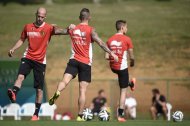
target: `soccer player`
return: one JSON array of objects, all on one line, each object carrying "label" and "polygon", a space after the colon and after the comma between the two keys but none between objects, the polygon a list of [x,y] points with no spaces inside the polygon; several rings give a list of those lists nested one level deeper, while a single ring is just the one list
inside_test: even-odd
[{"label": "soccer player", "polygon": [[132,91],[135,89],[135,79],[134,77],[130,83],[129,82],[128,68],[127,59],[127,54],[129,54],[130,64],[131,67],[133,67],[135,62],[134,61],[133,47],[131,39],[127,36],[125,35],[127,32],[127,25],[126,21],[122,20],[118,20],[117,22],[116,20],[116,27],[117,33],[108,39],[107,44],[108,48],[117,55],[119,59],[118,62],[114,62],[112,57],[107,53],[106,52],[105,58],[110,61],[110,65],[112,72],[118,75],[118,79],[120,88],[120,95],[118,113],[118,121],[120,122],[124,122],[126,121],[124,117],[124,115],[125,102],[126,96],[127,88],[129,85]]},{"label": "soccer player", "polygon": [[151,115],[153,120],[156,120],[158,115],[161,114],[163,114],[165,120],[167,117],[167,113],[166,100],[165,96],[160,94],[160,91],[156,88],[154,89],[152,89],[152,95],[153,93],[152,102],[152,106],[150,108]]},{"label": "soccer player", "polygon": [[98,91],[98,96],[93,99],[91,105],[90,104],[90,108],[95,116],[96,115],[103,109],[106,108],[107,104],[106,106],[107,100],[105,96],[105,91],[102,89]]},{"label": "soccer player", "polygon": [[60,92],[65,89],[71,80],[75,78],[78,73],[79,89],[78,110],[78,114],[77,121],[86,121],[83,119],[83,115],[82,113],[84,108],[86,97],[86,93],[87,87],[91,81],[91,73],[92,53],[92,45],[94,40],[104,51],[105,51],[110,54],[112,58],[117,62],[118,58],[114,53],[110,51],[106,45],[98,36],[94,28],[88,25],[90,18],[90,13],[89,9],[85,8],[84,8],[80,11],[80,15],[79,18],[81,22],[81,23],[77,25],[74,29],[68,31],[72,41],[71,40],[72,48],[72,53],[66,69],[62,79],[59,83],[57,89],[57,90],[51,98],[50,99],[48,104],[53,105],[56,99],[60,96]]},{"label": "soccer player", "polygon": [[16,96],[21,87],[23,81],[27,76],[30,72],[32,70],[33,70],[34,76],[34,87],[36,90],[35,110],[34,115],[33,115],[31,120],[39,120],[38,115],[40,108],[43,96],[43,90],[44,80],[46,65],[46,51],[47,47],[52,35],[57,35],[57,34],[61,35],[66,33],[67,29],[60,29],[49,24],[45,22],[44,22],[47,13],[45,8],[41,7],[37,9],[35,22],[30,24],[26,24],[21,34],[20,38],[13,47],[8,53],[9,56],[12,57],[15,50],[19,48],[23,44],[26,39],[28,40],[28,46],[25,51],[22,60],[21,58],[21,62],[17,78],[12,89],[8,89],[8,95],[10,99],[11,102],[14,103],[16,102]]}]

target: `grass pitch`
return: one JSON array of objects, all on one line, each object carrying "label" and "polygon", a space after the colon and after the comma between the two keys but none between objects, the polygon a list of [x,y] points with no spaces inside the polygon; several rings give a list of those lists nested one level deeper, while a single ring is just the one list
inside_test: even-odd
[{"label": "grass pitch", "polygon": [[120,123],[115,121],[105,122],[92,121],[90,122],[85,122],[67,121],[40,121],[36,122],[26,121],[0,121],[0,125],[3,126],[188,126],[190,125],[190,121],[185,121],[176,123],[171,121],[170,122],[164,121],[157,121],[139,120],[131,120],[124,123]]}]

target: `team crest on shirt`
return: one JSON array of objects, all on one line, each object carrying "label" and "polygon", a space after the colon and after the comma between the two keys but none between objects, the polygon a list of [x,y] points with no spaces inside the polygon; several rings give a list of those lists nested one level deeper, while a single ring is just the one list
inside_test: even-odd
[{"label": "team crest on shirt", "polygon": [[34,31],[34,27],[32,27],[31,30]]},{"label": "team crest on shirt", "polygon": [[42,29],[42,31],[40,31],[40,35],[43,36],[45,35],[45,33]]}]

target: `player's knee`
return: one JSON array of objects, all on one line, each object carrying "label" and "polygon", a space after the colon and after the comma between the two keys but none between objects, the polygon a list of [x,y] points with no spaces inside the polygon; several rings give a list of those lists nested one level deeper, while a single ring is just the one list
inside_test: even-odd
[{"label": "player's knee", "polygon": [[165,112],[167,112],[167,107],[162,107],[162,110]]},{"label": "player's knee", "polygon": [[150,109],[151,112],[155,112],[155,107],[151,106]]},{"label": "player's knee", "polygon": [[43,94],[43,90],[41,89],[36,89],[37,94],[38,96],[42,96]]},{"label": "player's knee", "polygon": [[25,79],[24,75],[18,75],[17,81],[21,82]]}]

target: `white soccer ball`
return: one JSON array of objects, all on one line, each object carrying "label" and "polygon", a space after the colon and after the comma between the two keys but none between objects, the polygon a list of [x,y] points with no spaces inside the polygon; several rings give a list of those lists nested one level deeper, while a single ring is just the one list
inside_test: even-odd
[{"label": "white soccer ball", "polygon": [[93,115],[92,111],[88,108],[87,108],[83,110],[83,118],[87,121],[89,121],[93,119]]},{"label": "white soccer ball", "polygon": [[110,117],[110,113],[104,109],[100,111],[98,115],[100,121],[109,121]]},{"label": "white soccer ball", "polygon": [[181,111],[177,111],[173,113],[172,118],[173,116],[173,121],[177,122],[181,122],[183,119],[183,113]]}]

